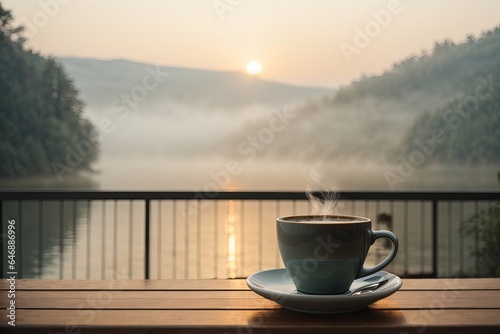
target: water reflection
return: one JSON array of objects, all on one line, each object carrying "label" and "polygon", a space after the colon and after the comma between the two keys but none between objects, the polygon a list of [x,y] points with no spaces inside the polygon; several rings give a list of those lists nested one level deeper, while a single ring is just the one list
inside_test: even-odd
[{"label": "water reflection", "polygon": [[[7,228],[5,222],[14,219],[16,223],[16,246],[18,278],[40,277],[46,279],[102,279],[116,277],[118,272],[128,272],[129,278],[143,278],[145,261],[145,206],[143,201],[114,200],[12,201],[4,200],[2,216],[4,234]],[[163,220],[161,230],[155,223],[158,219],[152,219],[151,258],[152,263],[157,263],[163,274],[153,274],[152,278],[225,278],[244,277],[260,270],[275,268],[281,265],[276,247],[274,223],[275,217],[293,212],[307,212],[308,200],[296,203],[247,201],[243,209],[243,201],[208,201],[195,219],[183,219],[177,211],[185,212],[184,201],[165,201],[161,207]],[[401,246],[397,257],[388,270],[397,274],[409,274],[430,273],[433,263],[433,235],[431,202],[377,201],[348,201],[344,212],[373,218],[375,229],[392,229],[400,239]],[[445,202],[438,205],[438,274],[443,276],[468,273],[474,273],[474,258],[469,251],[478,244],[473,235],[469,237],[459,234],[460,227],[471,214],[487,208],[490,202]],[[366,265],[371,265],[383,258],[387,252],[382,240],[372,248]],[[385,220],[390,214],[391,227]],[[3,275],[8,271],[4,261]],[[156,255],[161,250],[162,256]]]},{"label": "water reflection", "polygon": [[[2,219],[3,221],[12,220],[16,221],[16,264],[19,277],[26,278],[42,277],[47,278],[62,278],[65,271],[69,277],[75,278],[76,272],[77,255],[75,246],[78,235],[78,230],[85,221],[88,214],[86,203],[74,200],[67,200],[63,201],[4,201]],[[4,226],[4,234],[6,226]]]},{"label": "water reflection", "polygon": [[10,178],[0,178],[0,189],[96,189],[101,187],[100,183],[94,179],[98,174],[90,174],[88,175],[65,175],[61,182],[56,176]]}]

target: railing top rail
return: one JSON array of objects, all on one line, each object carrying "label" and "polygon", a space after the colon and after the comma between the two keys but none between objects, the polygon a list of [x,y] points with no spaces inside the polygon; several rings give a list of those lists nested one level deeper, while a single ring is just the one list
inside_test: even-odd
[{"label": "railing top rail", "polygon": [[[59,200],[63,199],[88,200],[93,199],[98,200],[307,200],[306,192],[282,191],[226,191],[216,192],[194,191],[116,191],[84,190],[57,190],[0,190],[0,200]],[[500,200],[500,191],[400,191],[396,192],[388,191],[342,191],[339,197],[348,200],[439,200],[460,201],[489,200],[493,201]]]}]

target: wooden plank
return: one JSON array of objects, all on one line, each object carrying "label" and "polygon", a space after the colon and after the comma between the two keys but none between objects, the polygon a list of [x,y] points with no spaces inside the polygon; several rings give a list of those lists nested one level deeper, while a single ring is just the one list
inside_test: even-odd
[{"label": "wooden plank", "polygon": [[[16,282],[16,290],[110,290],[249,290],[245,279],[229,279],[225,280],[215,279],[196,279],[174,280],[130,280],[126,279],[120,280],[51,280],[29,279],[18,279]],[[0,282],[0,290],[8,290],[8,283],[5,279]]]},{"label": "wooden plank", "polygon": [[[151,299],[145,300],[133,298],[128,298],[114,299],[105,301],[77,299],[68,299],[58,300],[42,298],[38,299],[24,299],[20,298],[16,300],[17,310],[30,309],[49,309],[47,305],[52,305],[50,309],[75,310],[85,310],[118,309],[141,310],[147,309],[152,310],[156,309],[187,310],[192,310],[195,312],[200,309],[209,310],[207,309],[218,310],[224,309],[229,310],[248,310],[271,309],[278,309],[282,307],[274,302],[264,298],[246,299],[247,300],[235,299],[213,298],[208,299],[186,298],[179,299],[175,298],[169,299]],[[0,307],[5,309],[8,306],[6,301],[2,300]]]},{"label": "wooden plank", "polygon": [[[353,333],[366,333],[367,329],[371,333],[399,333],[403,331],[414,333],[458,332],[463,333],[498,333],[500,326],[499,310],[373,310],[369,309],[359,312],[326,316],[297,313],[284,310],[269,310],[259,311],[239,310],[227,311],[201,310],[196,312],[175,310],[86,310],[78,313],[73,310],[19,310],[16,316],[16,333],[26,325],[53,331],[71,326],[79,332],[95,332],[95,327],[108,326],[108,333],[113,328],[119,329],[128,326],[134,326],[135,331],[160,327],[165,331],[169,328],[173,331],[183,328],[224,330],[233,333],[268,331],[287,333],[300,332],[317,333],[321,331],[339,331]],[[6,310],[0,310],[0,318],[6,319]],[[91,326],[86,331],[85,326]]]},{"label": "wooden plank", "polygon": [[[16,300],[23,299],[37,299],[39,298],[52,299],[56,301],[67,299],[82,299],[87,300],[102,299],[104,302],[112,299],[120,299],[124,298],[131,299],[140,299],[147,303],[151,299],[210,299],[214,298],[235,299],[256,299],[262,297],[252,291],[235,291],[231,290],[225,291],[137,291],[133,290],[129,291],[109,291],[105,290],[89,291],[70,290],[66,291],[49,291],[45,290],[39,291],[24,291],[16,291]],[[6,299],[8,295],[0,295],[0,300]]]},{"label": "wooden plank", "polygon": [[[211,279],[160,280],[50,280],[28,279],[18,279],[16,282],[16,290],[249,290],[244,279],[229,279],[225,280]],[[403,279],[403,285],[401,290],[467,290],[471,289],[500,290],[500,278],[478,278],[463,279],[454,278],[450,279]],[[0,290],[8,290],[8,283],[5,279],[0,282]]]},{"label": "wooden plank", "polygon": [[[485,333],[500,333],[500,279],[412,279],[404,280],[403,288],[389,297],[372,304],[368,309],[353,313],[326,316],[297,313],[284,310],[277,304],[259,296],[248,289],[244,280],[153,280],[97,281],[75,280],[70,281],[46,280],[16,280],[16,333],[46,332],[60,332],[69,333],[98,333],[121,332],[134,333],[140,330],[151,333],[170,332],[219,332],[238,333],[279,332],[288,333],[299,332],[306,333],[337,330],[347,333],[402,333],[433,333],[450,332],[473,333],[478,332]],[[7,325],[7,305],[10,300],[4,292],[0,297],[0,317],[5,320],[0,325],[0,332],[5,333],[15,329]],[[0,282],[4,290],[8,290],[6,279]],[[75,323],[78,327],[71,327]]]},{"label": "wooden plank", "polygon": [[500,290],[500,278],[449,278],[445,279],[403,279],[403,285],[401,290]]},{"label": "wooden plank", "polygon": [[[72,290],[70,291],[22,291],[16,293],[16,308],[21,309],[104,309],[260,309],[280,308],[279,305],[260,296],[251,291],[134,291],[80,291]],[[5,296],[0,297],[0,308],[6,308],[10,300]]]},{"label": "wooden plank", "polygon": [[[250,291],[113,291],[73,291],[21,291],[16,293],[16,308],[41,309],[47,308],[56,309],[209,309],[268,309],[279,308],[280,306]],[[486,291],[457,290],[449,291],[399,291],[392,295],[371,305],[375,309],[417,309],[421,308],[436,309],[460,309],[495,308],[500,309],[500,290]],[[9,300],[6,295],[0,297],[0,309],[8,306]]]},{"label": "wooden plank", "polygon": [[399,291],[388,297],[373,303],[370,307],[377,309],[431,309],[435,310],[444,309],[498,309],[500,313],[500,290],[495,290],[491,291],[485,290],[452,290],[430,291],[414,291],[409,290],[405,291]]}]

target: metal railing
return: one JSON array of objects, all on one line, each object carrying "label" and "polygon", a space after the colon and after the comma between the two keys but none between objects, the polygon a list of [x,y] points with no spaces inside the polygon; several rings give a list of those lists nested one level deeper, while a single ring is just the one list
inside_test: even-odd
[{"label": "metal railing", "polygon": [[[109,275],[118,276],[152,278],[152,264],[158,264],[153,269],[155,278],[178,278],[201,277],[244,277],[252,271],[280,265],[271,227],[276,216],[309,212],[311,207],[304,192],[215,192],[83,191],[8,191],[0,192],[1,241],[0,256],[3,278],[7,272],[7,225],[9,220],[16,222],[18,277],[92,278],[98,267],[95,263],[99,258],[101,279]],[[406,277],[426,277],[474,275],[474,259],[469,256],[467,249],[477,250],[480,243],[479,235],[466,235],[459,233],[470,216],[500,202],[500,192],[372,192],[351,191],[340,193],[348,213],[371,217],[375,228],[395,229],[401,241],[399,259],[393,270]],[[92,236],[91,221],[96,213],[100,216],[99,236]],[[143,276],[133,271],[138,262],[143,268]],[[118,267],[127,267],[128,274],[118,273]],[[391,225],[377,218],[391,217]],[[128,231],[117,227],[126,223],[128,217]],[[108,216],[114,217],[112,227],[107,221]],[[93,249],[101,250],[97,255],[90,255]],[[207,234],[214,240],[205,241]],[[129,264],[120,263],[125,257]],[[128,249],[120,249],[127,242]],[[249,226],[249,219],[255,222]],[[383,253],[383,246],[377,249]],[[170,245],[167,251],[164,244]]]}]

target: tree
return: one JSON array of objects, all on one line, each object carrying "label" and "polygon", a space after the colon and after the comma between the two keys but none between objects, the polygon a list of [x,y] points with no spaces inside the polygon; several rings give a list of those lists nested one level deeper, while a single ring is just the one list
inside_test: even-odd
[{"label": "tree", "polygon": [[[500,201],[496,203],[469,218],[460,232],[464,235],[468,235],[481,236],[478,247],[470,250],[477,263],[477,270],[476,275],[480,277],[500,277]],[[497,179],[500,187],[500,170],[497,174]]]},{"label": "tree", "polygon": [[[13,35],[17,39],[15,40],[24,41],[24,39],[20,37],[23,30],[24,32],[24,27],[21,26],[17,27],[11,27],[11,22],[13,19],[11,11],[4,9],[0,2],[0,31],[4,38],[12,39]],[[0,44],[2,41],[0,39]]]},{"label": "tree", "polygon": [[98,147],[96,130],[83,113],[84,103],[79,99],[77,89],[61,65],[53,58],[45,58],[24,48],[22,35],[23,27],[12,27],[11,23],[13,19],[12,14],[0,5],[0,162],[0,177],[20,177],[32,175],[41,176],[54,173],[53,163],[67,163],[68,153],[79,156],[75,159],[79,164],[72,164],[71,171],[91,170],[91,164],[97,157]]}]

